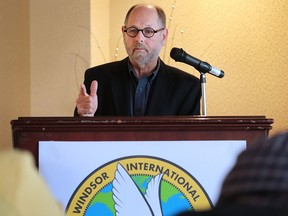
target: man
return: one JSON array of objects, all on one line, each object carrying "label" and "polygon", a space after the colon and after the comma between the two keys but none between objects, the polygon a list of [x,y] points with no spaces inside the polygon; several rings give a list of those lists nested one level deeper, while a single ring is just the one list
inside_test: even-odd
[{"label": "man", "polygon": [[199,79],[185,72],[167,65],[158,57],[162,47],[166,44],[168,33],[166,26],[166,17],[164,11],[160,8],[156,6],[144,4],[132,6],[127,13],[122,31],[124,44],[128,57],[123,60],[102,65],[88,69],[85,73],[85,80],[81,87],[79,96],[76,102],[75,116],[142,116],[147,115],[151,116],[187,115],[200,115],[200,105],[201,91]]}]

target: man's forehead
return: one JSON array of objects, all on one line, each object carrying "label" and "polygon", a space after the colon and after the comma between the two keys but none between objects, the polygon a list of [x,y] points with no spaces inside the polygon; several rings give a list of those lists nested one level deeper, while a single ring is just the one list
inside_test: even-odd
[{"label": "man's forehead", "polygon": [[134,8],[129,17],[127,21],[128,26],[129,25],[133,24],[131,25],[137,24],[149,26],[154,25],[158,22],[158,15],[156,9],[153,7],[141,6],[136,7],[138,8]]}]

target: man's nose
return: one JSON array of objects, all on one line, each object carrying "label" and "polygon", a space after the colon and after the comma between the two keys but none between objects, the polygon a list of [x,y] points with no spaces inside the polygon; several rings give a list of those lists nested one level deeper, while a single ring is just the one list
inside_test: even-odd
[{"label": "man's nose", "polygon": [[146,36],[144,36],[142,31],[139,31],[135,38],[137,41],[142,43],[144,41],[145,37]]}]

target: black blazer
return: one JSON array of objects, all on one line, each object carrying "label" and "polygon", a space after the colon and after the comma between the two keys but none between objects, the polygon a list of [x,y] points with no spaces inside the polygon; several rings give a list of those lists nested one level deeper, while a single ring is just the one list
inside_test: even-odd
[{"label": "black blazer", "polygon": [[[150,94],[146,112],[146,116],[164,116],[187,115],[199,115],[200,113],[201,88],[199,78],[173,67],[167,65],[160,59],[160,67],[157,75],[154,80],[150,90]],[[88,94],[90,94],[90,85],[93,80],[98,80],[98,86],[97,95],[98,97],[98,108],[94,116],[129,116],[131,112],[129,85],[130,79],[131,78],[128,72],[128,57],[122,60],[101,65],[86,70],[84,81]],[[78,116],[77,111],[75,107],[74,116]]]}]

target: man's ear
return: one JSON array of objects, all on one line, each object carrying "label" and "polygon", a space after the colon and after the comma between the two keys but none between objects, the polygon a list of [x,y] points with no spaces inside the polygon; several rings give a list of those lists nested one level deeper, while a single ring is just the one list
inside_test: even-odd
[{"label": "man's ear", "polygon": [[168,30],[166,27],[163,31],[162,38],[162,45],[164,46],[166,44],[168,35]]}]

